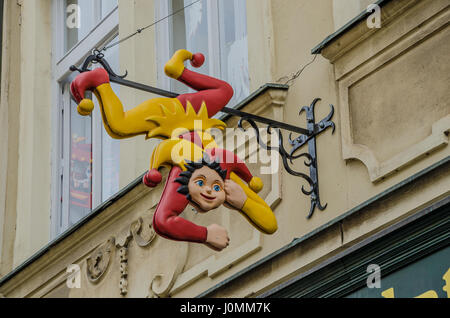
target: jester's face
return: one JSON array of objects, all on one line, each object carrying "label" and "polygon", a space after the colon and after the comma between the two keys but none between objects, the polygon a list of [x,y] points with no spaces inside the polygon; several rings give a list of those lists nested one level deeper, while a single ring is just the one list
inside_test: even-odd
[{"label": "jester's face", "polygon": [[191,200],[200,212],[205,212],[217,208],[225,202],[226,196],[224,189],[224,182],[221,176],[214,170],[204,165],[202,168],[198,169],[193,172],[188,184],[188,187]]}]

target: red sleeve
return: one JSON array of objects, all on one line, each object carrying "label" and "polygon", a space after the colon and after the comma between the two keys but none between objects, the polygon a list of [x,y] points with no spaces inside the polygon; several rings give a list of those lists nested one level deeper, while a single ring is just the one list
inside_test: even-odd
[{"label": "red sleeve", "polygon": [[170,172],[162,195],[153,217],[153,227],[156,233],[166,238],[173,240],[195,242],[202,243],[206,242],[207,235],[207,231],[206,227],[197,225],[179,216],[183,212],[189,202],[185,196],[177,192],[177,190],[180,184],[174,181],[182,170],[179,167],[173,166]]}]

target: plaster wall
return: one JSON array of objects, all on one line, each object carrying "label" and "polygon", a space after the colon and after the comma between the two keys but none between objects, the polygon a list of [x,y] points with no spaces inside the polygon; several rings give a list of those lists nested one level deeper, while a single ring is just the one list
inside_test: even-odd
[{"label": "plaster wall", "polygon": [[18,22],[20,17],[20,7],[13,1],[5,1],[4,4],[2,52],[2,70],[0,111],[2,112],[0,116],[2,131],[0,135],[0,162],[1,166],[0,171],[0,222],[1,226],[0,237],[0,275],[4,275],[12,269],[16,219],[17,181],[18,139],[19,124],[18,126],[20,98],[20,26]]},{"label": "plaster wall", "polygon": [[51,63],[51,1],[47,0],[40,1],[21,1],[21,44],[20,67],[21,77],[18,145],[19,149],[18,164],[16,237],[14,248],[14,266],[18,265],[49,241],[50,225],[50,163],[51,103],[50,99]]},{"label": "plaster wall", "polygon": [[[7,121],[1,143],[6,151],[2,152],[2,186],[6,188],[1,192],[6,196],[2,201],[0,213],[3,217],[4,233],[2,230],[2,263],[5,268],[3,272],[18,265],[49,241],[50,208],[50,109],[51,39],[50,0],[40,1],[5,1],[4,38],[6,44],[2,47],[3,55],[2,108],[5,112],[2,120]],[[10,252],[13,245],[14,253]]]}]

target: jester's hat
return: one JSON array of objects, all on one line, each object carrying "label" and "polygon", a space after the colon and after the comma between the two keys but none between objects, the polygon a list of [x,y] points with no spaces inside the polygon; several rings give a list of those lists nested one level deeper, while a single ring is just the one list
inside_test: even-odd
[{"label": "jester's hat", "polygon": [[160,143],[154,151],[152,157],[151,169],[143,176],[143,183],[150,187],[156,186],[163,179],[158,169],[163,166],[179,166],[184,172],[186,169],[186,162],[189,161],[197,162],[202,160],[202,158],[207,157],[209,161],[213,160],[219,163],[222,170],[227,170],[226,179],[230,179],[230,173],[234,173],[247,183],[250,188],[255,192],[259,192],[263,186],[261,179],[253,176],[244,161],[231,151],[216,147],[211,146],[204,149],[193,143],[184,139],[179,139],[175,140],[166,140]]}]

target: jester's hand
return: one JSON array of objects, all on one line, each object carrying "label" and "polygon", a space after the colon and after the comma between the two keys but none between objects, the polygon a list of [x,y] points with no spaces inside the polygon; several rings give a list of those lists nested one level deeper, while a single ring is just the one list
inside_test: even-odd
[{"label": "jester's hand", "polygon": [[247,196],[241,186],[240,186],[235,182],[229,179],[225,180],[224,188],[226,195],[226,202],[228,206],[230,206],[235,209],[240,210],[242,209],[247,199]]},{"label": "jester's hand", "polygon": [[215,224],[214,224],[207,226],[207,238],[206,242],[205,242],[207,246],[217,251],[221,251],[229,245],[229,241],[230,241],[227,230],[223,227],[219,225]]}]

